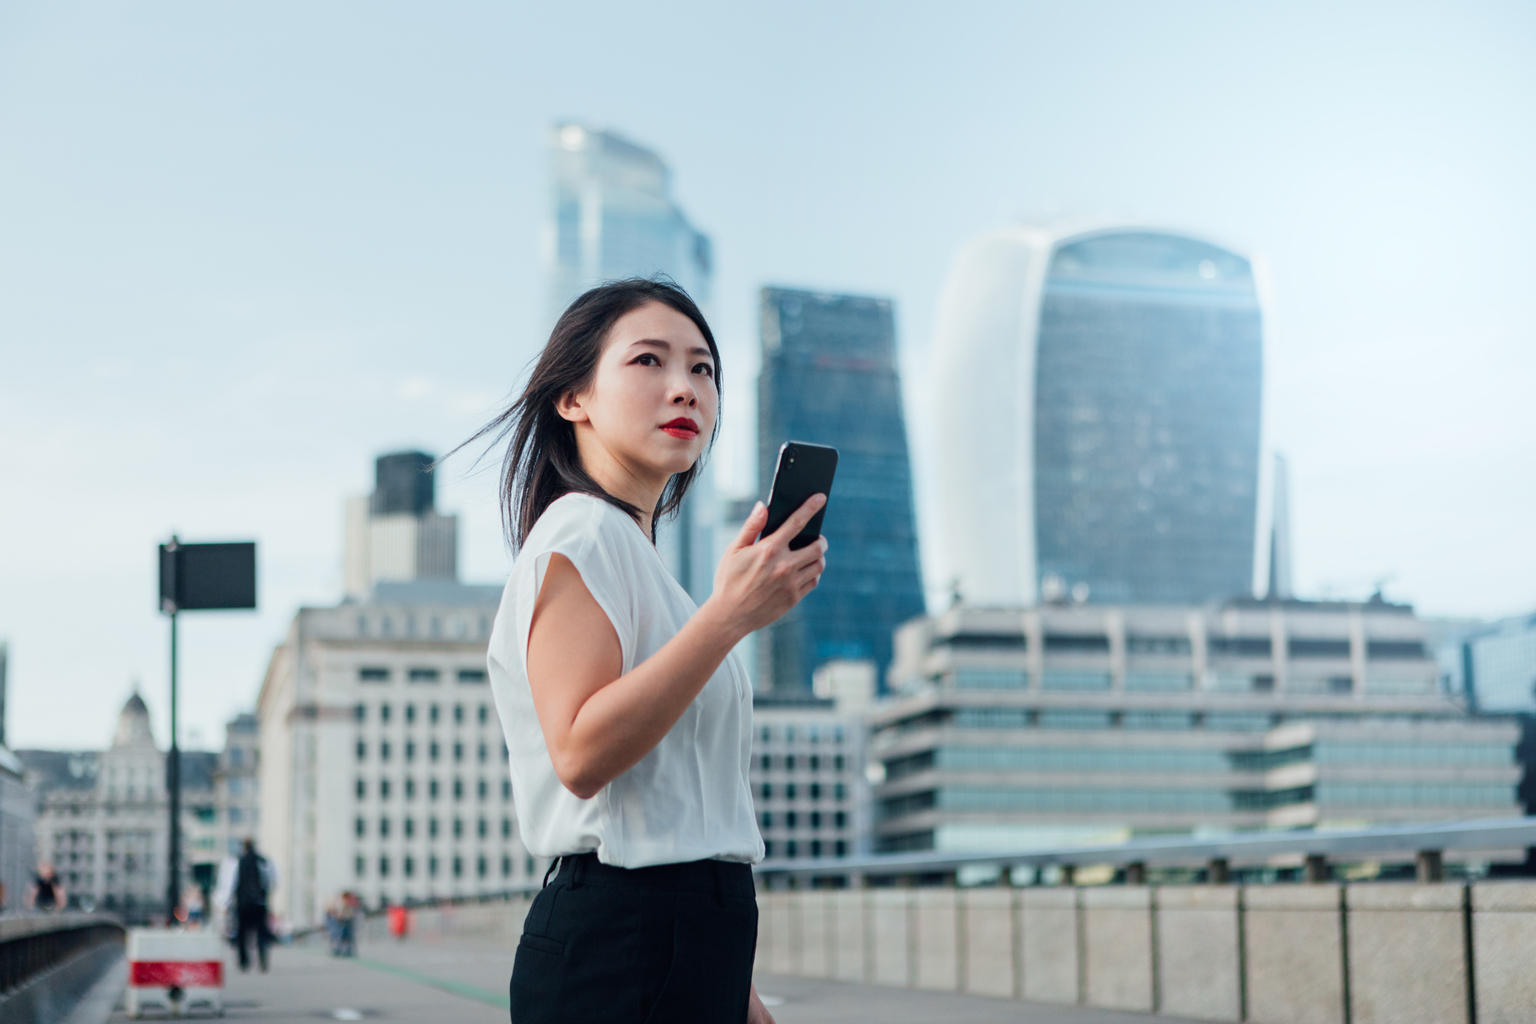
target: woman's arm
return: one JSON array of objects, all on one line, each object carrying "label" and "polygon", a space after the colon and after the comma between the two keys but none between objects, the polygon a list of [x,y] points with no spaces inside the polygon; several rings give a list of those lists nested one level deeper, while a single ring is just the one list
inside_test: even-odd
[{"label": "woman's arm", "polygon": [[717,572],[714,593],[681,630],[647,660],[622,676],[622,655],[617,633],[569,560],[557,553],[550,558],[533,613],[527,655],[528,673],[533,701],[554,768],[562,783],[579,798],[587,799],[650,752],[678,720],[736,644],[749,633],[779,618],[815,586],[825,566],[826,539],[794,552],[787,545],[825,503],[824,495],[813,496],[775,533],[753,544],[767,517],[760,502],[727,551]]},{"label": "woman's arm", "polygon": [[766,1008],[753,984],[750,988],[747,1024],[775,1024],[774,1019]]}]

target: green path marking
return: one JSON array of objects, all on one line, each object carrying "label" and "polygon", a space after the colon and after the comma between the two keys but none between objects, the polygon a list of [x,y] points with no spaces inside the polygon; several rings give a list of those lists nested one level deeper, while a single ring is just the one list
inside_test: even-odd
[{"label": "green path marking", "polygon": [[369,968],[401,977],[469,999],[506,1010],[510,1009],[509,995],[498,993],[465,983],[439,978],[387,963],[360,957],[352,957],[352,962]]}]

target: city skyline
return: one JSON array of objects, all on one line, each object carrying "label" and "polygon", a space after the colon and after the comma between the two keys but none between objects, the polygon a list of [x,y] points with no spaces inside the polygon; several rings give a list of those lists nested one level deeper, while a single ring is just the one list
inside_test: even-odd
[{"label": "city skyline", "polygon": [[[1378,578],[1426,614],[1501,617],[1536,607],[1536,541],[1523,526],[1536,482],[1511,468],[1536,461],[1530,304],[1532,138],[1511,131],[1533,90],[1533,12],[1516,5],[1442,6],[1399,17],[1313,6],[1283,12],[1001,5],[959,11],[786,7],[758,18],[678,4],[662,19],[630,10],[431,13],[216,9],[174,5],[151,12],[21,3],[0,12],[0,121],[14,145],[0,176],[7,373],[0,382],[0,471],[16,495],[2,516],[0,635],[10,641],[12,743],[70,747],[101,735],[138,677],[163,731],[166,630],[153,602],[153,547],[175,531],[188,540],[261,540],[261,611],[250,617],[207,616],[183,630],[184,722],[213,744],[223,720],[252,702],[262,666],[296,606],[340,594],[340,501],[368,489],[368,459],[388,449],[447,451],[491,415],[536,347],[544,306],[538,259],[549,126],[574,117],[647,141],[675,167],[674,194],[716,245],[715,307],[728,381],[719,469],[724,493],[752,490],[756,289],[769,280],[824,291],[892,295],[903,313],[899,341],[925,559],[932,556],[933,400],[924,392],[943,268],[966,239],[1019,218],[1097,211],[1232,239],[1255,254],[1276,315],[1266,357],[1265,442],[1290,458],[1295,592],[1365,596]],[[496,521],[493,472],[467,473],[468,459],[444,467],[439,506],[461,517],[464,579],[495,580],[508,564]],[[637,89],[627,69],[643,46],[679,54]],[[552,40],[581,38],[593,60],[576,76]],[[1104,74],[1080,76],[1087,54]]]}]

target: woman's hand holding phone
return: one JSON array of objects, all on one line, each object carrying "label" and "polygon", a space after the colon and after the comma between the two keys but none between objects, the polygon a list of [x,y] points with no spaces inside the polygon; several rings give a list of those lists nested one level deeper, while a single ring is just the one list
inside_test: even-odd
[{"label": "woman's hand holding phone", "polygon": [[759,501],[722,558],[715,578],[714,591],[705,605],[715,605],[715,612],[740,638],[779,619],[817,585],[826,564],[827,539],[823,537],[796,551],[788,545],[826,504],[826,495],[816,493],[804,502],[777,531],[757,539],[769,516],[765,505]]}]

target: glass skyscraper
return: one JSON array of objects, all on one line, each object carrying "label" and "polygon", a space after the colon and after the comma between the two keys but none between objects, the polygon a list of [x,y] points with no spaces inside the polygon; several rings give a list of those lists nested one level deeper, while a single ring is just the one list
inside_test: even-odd
[{"label": "glass skyscraper", "polygon": [[924,612],[913,506],[910,467],[896,359],[893,309],[889,300],[766,288],[761,299],[762,362],[758,399],[760,494],[769,494],[779,446],[788,439],[837,447],[839,463],[823,530],[830,543],[828,566],[820,584],[794,610],[759,635],[759,682],[780,697],[809,696],[813,671],[821,664],[835,659],[872,660],[882,692],[896,626]]},{"label": "glass skyscraper", "polygon": [[[583,291],[609,280],[665,274],[691,295],[708,316],[710,309],[712,254],[709,238],[694,228],[671,196],[670,170],[657,154],[617,135],[575,123],[559,123],[551,129],[548,142],[551,189],[543,240],[548,327]],[[701,603],[711,591],[715,566],[714,527],[717,515],[712,473],[706,462],[675,521],[659,524],[656,546],[676,578]]]},{"label": "glass skyscraper", "polygon": [[1168,232],[1115,227],[1073,232],[1019,227],[988,235],[965,247],[952,270],[940,309],[939,494],[948,562],[961,595],[970,604],[1014,605],[1061,597],[1118,602],[1200,602],[1250,593],[1255,555],[1263,321],[1254,276],[1248,259],[1209,242]]}]

